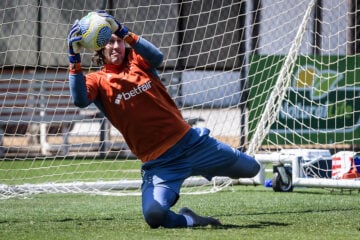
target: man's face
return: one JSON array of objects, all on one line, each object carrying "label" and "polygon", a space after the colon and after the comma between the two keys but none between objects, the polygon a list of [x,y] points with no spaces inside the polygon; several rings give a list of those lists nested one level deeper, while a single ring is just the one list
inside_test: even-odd
[{"label": "man's face", "polygon": [[120,38],[114,34],[112,34],[112,36],[110,40],[105,47],[104,50],[105,63],[108,64],[121,65],[123,62],[125,55],[125,44],[124,40]]}]

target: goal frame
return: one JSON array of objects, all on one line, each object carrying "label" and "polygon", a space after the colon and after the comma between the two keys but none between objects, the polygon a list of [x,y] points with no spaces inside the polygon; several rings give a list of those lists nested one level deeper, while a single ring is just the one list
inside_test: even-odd
[{"label": "goal frame", "polygon": [[[288,146],[274,143],[275,147],[264,146],[263,142],[272,131],[271,126],[276,122],[281,110],[281,104],[286,97],[292,81],[294,65],[301,54],[301,45],[307,30],[312,14],[318,14],[315,0],[305,0],[295,7],[307,9],[295,19],[297,25],[300,19],[299,26],[288,36],[294,37],[284,49],[290,49],[282,56],[279,51],[274,53],[284,61],[273,85],[273,90],[264,101],[263,111],[258,120],[250,119],[249,99],[250,91],[247,87],[249,77],[246,72],[251,68],[251,58],[257,54],[257,36],[259,29],[257,25],[258,18],[256,6],[250,10],[254,19],[240,18],[246,8],[240,3],[251,3],[245,0],[239,2],[231,2],[236,6],[232,11],[236,12],[231,23],[224,23],[226,12],[219,8],[218,24],[211,22],[204,27],[202,21],[206,16],[210,19],[211,10],[197,13],[193,17],[198,26],[192,26],[184,16],[193,12],[199,6],[205,8],[202,1],[194,1],[194,5],[186,9],[181,6],[182,1],[171,3],[176,5],[180,18],[170,10],[169,16],[163,17],[160,10],[154,21],[151,11],[146,12],[148,19],[137,20],[137,26],[131,14],[140,12],[144,9],[133,6],[128,6],[116,9],[111,9],[111,13],[121,17],[130,15],[129,19],[122,19],[128,27],[143,30],[140,34],[152,41],[159,43],[166,56],[168,61],[162,69],[162,81],[166,82],[169,91],[174,93],[173,98],[183,112],[191,112],[185,118],[196,119],[196,123],[202,126],[203,122],[197,114],[201,112],[204,116],[209,107],[219,111],[218,115],[225,115],[215,121],[216,128],[227,133],[232,131],[227,129],[224,123],[230,114],[221,112],[223,105],[230,111],[234,109],[238,111],[232,121],[240,125],[239,142],[234,144],[242,150],[247,149],[246,153],[254,157],[261,165],[261,170],[255,178],[247,179],[233,179],[217,177],[210,181],[200,177],[189,178],[185,181],[184,186],[193,187],[202,186],[206,187],[200,190],[185,192],[190,194],[215,192],[236,184],[247,185],[264,185],[269,172],[265,167],[271,164],[280,166],[291,165],[292,169],[292,185],[297,186],[343,188],[360,188],[358,180],[342,180],[304,177],[301,173],[303,165],[302,155],[285,155],[278,152],[272,153]],[[49,101],[40,102],[46,96],[58,94],[61,101],[69,102],[70,94],[60,87],[55,90],[47,91],[43,94],[27,94],[20,92],[17,98],[28,103],[27,97],[35,98],[39,97],[40,105],[33,108],[42,114],[27,115],[18,122],[37,123],[40,127],[40,141],[45,148],[41,149],[41,154],[30,157],[32,161],[44,161],[71,158],[75,159],[80,150],[72,155],[68,154],[69,149],[82,148],[85,144],[80,143],[72,145],[69,141],[69,135],[65,135],[63,143],[50,145],[47,141],[47,129],[52,122],[71,123],[78,121],[100,122],[102,128],[99,130],[100,140],[89,144],[93,148],[100,148],[99,158],[107,158],[108,145],[112,145],[110,137],[111,129],[103,116],[92,116],[97,109],[85,109],[82,116],[77,119],[73,116],[60,115],[60,119],[54,120],[52,116],[47,116],[43,110]],[[0,196],[8,197],[42,193],[86,193],[128,195],[139,194],[133,190],[139,190],[141,185],[141,179],[131,180],[126,179],[105,181],[101,180],[97,181],[90,179],[89,181],[30,184],[18,184],[12,185],[0,184]],[[66,48],[60,50],[51,48],[38,53],[38,60],[33,67],[23,63],[11,65],[2,71],[0,79],[17,80],[14,86],[24,80],[31,80],[43,87],[47,84],[53,86],[54,77],[37,79],[33,73],[38,69],[50,72],[58,75],[67,71],[67,66],[52,67],[59,60],[57,55]],[[181,29],[176,33],[176,39],[172,32],[151,32],[168,20]],[[190,93],[186,96],[182,96],[179,92],[189,89],[189,85],[207,89],[202,92]],[[60,40],[64,42],[65,35],[59,31],[59,36],[52,36],[47,39],[51,45],[57,46],[56,41]],[[121,138],[121,143],[116,145],[116,150],[121,149],[116,154],[129,154],[129,150]],[[32,22],[39,26],[50,23],[41,18],[47,16],[39,14],[38,18]],[[89,62],[90,53],[84,52],[84,62],[88,71],[93,67]],[[321,48],[320,39],[315,39],[318,32],[314,31],[313,48]],[[229,88],[239,88],[238,92],[231,92],[225,96],[219,97],[217,93],[229,91]],[[233,43],[223,46],[228,39],[234,39],[241,43],[232,48]],[[68,28],[73,17],[71,12],[68,24],[59,24],[59,29]],[[200,36],[202,32],[220,32],[212,37]],[[41,46],[41,32],[39,27],[35,37]],[[73,13],[79,15],[85,13],[88,9],[76,9]],[[44,58],[45,54],[53,54],[49,65]],[[303,148],[290,140],[290,147]],[[2,145],[4,134],[0,128],[0,144]],[[219,59],[220,52],[224,55],[228,54],[228,59]],[[250,129],[250,121],[257,122],[256,127]],[[4,74],[7,69],[13,70],[9,77]],[[318,21],[314,23],[314,28],[319,28],[316,24],[323,18],[319,15]],[[0,147],[0,157],[4,156],[4,148]],[[197,66],[197,60],[204,61],[204,65]],[[49,31],[51,27],[45,26],[42,33]],[[172,47],[179,49],[177,53],[170,52]],[[7,116],[1,118],[1,122],[7,122]],[[32,82],[22,88],[35,86]],[[146,28],[148,22],[152,22],[152,27]],[[200,104],[196,103],[197,99],[205,100]],[[14,95],[11,88],[7,95]],[[210,94],[214,101],[207,101]],[[314,161],[332,160],[319,158]],[[249,38],[244,40],[242,36],[247,34]],[[9,49],[9,55],[17,51]],[[217,132],[212,130],[213,135],[217,138]],[[212,55],[212,48],[218,55]],[[16,161],[24,160],[15,156]],[[226,3],[222,2],[223,6],[229,8]],[[251,137],[247,143],[246,135]],[[213,6],[220,2],[213,1]],[[221,45],[216,41],[221,38]],[[254,0],[253,4],[262,2]],[[255,46],[247,48],[246,44]],[[241,99],[233,105],[234,100]],[[18,111],[22,111],[19,107],[15,106]],[[125,14],[119,14],[119,9]],[[189,32],[197,33],[192,36]],[[25,54],[19,53],[20,58]],[[125,160],[133,161],[129,157]],[[235,30],[230,28],[236,25]],[[252,23],[241,22],[245,20]],[[208,48],[205,53],[201,51]],[[223,27],[225,33],[221,33]],[[29,75],[30,79],[24,79]],[[28,58],[34,57],[29,54]],[[32,109],[27,106],[31,113]],[[11,106],[7,109],[12,111]],[[259,151],[268,152],[263,154]],[[55,152],[56,156],[50,155]]]}]

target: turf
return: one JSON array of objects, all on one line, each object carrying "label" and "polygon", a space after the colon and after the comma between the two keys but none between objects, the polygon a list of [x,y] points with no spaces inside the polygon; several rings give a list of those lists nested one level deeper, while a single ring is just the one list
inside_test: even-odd
[{"label": "turf", "polygon": [[325,189],[295,188],[293,193],[276,193],[269,188],[249,186],[237,186],[215,194],[199,195],[182,195],[173,210],[177,211],[181,206],[188,206],[200,214],[213,216],[222,220],[223,226],[215,228],[207,227],[188,229],[150,229],[142,219],[140,197],[130,197],[108,196],[73,194],[48,194],[34,195],[25,199],[20,198],[0,200],[0,239],[37,239],[70,239],[74,240],[83,239],[222,239],[359,239],[360,231],[360,197],[358,191],[332,191]]}]

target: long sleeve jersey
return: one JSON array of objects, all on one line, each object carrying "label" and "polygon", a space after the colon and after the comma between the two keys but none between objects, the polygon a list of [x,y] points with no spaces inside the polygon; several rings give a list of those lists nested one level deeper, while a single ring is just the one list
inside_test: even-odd
[{"label": "long sleeve jersey", "polygon": [[106,64],[101,70],[90,73],[85,76],[79,68],[75,71],[70,71],[69,76],[71,93],[74,104],[79,107],[85,107],[94,102],[96,106],[100,109],[109,120],[114,127],[120,131],[129,147],[136,156],[143,162],[155,159],[167,150],[182,138],[190,128],[190,125],[186,123],[176,105],[161,82],[156,72],[155,68],[161,64],[163,57],[162,53],[152,44],[143,38],[134,35],[135,40],[133,38],[130,42],[132,47],[127,57],[121,66]]}]

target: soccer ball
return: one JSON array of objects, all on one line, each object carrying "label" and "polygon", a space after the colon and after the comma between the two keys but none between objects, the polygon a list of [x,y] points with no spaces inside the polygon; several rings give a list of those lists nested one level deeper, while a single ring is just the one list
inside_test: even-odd
[{"label": "soccer ball", "polygon": [[99,50],[105,46],[111,38],[112,32],[110,25],[105,19],[105,18],[99,15],[95,12],[91,12],[87,14],[87,15],[80,19],[79,23],[80,29],[80,33],[82,37],[80,44],[85,48],[92,51],[96,51]]}]

